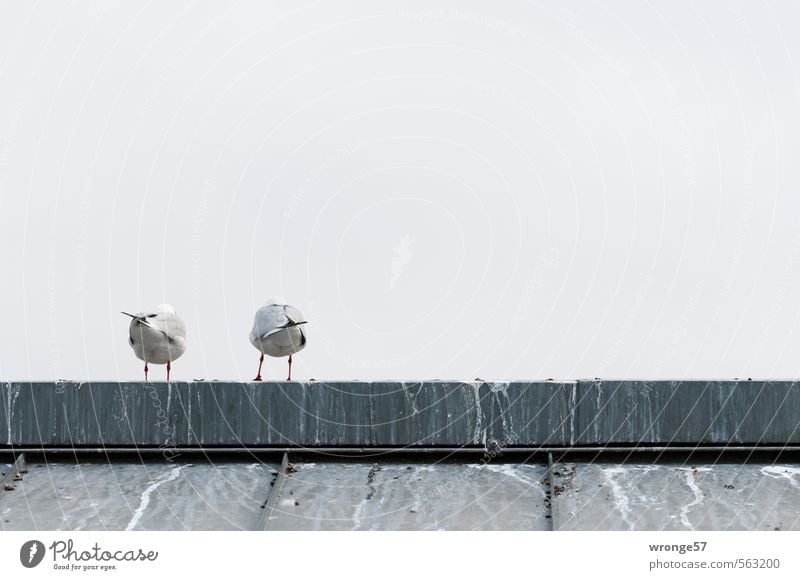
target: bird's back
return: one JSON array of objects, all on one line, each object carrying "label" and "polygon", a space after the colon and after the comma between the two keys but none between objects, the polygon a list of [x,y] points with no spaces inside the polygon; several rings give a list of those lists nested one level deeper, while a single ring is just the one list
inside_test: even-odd
[{"label": "bird's back", "polygon": [[[131,347],[138,358],[147,362],[155,364],[165,364],[179,358],[186,351],[186,325],[175,312],[150,312],[137,314],[137,318],[132,319],[129,330]],[[146,323],[142,322],[139,317],[144,318]]]},{"label": "bird's back", "polygon": [[297,324],[305,321],[299,310],[289,305],[281,304],[268,304],[257,311],[254,318],[254,324],[249,337],[252,345],[265,354],[276,357],[287,356],[300,351],[305,347],[306,339],[302,326]]}]

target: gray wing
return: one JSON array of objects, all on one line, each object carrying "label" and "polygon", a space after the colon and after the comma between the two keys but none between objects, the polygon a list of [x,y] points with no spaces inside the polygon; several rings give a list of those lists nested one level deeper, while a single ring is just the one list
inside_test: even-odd
[{"label": "gray wing", "polygon": [[153,325],[155,327],[159,330],[170,340],[179,337],[186,338],[186,327],[184,322],[180,317],[173,313],[161,313],[150,319],[156,321]]},{"label": "gray wing", "polygon": [[294,307],[287,305],[269,305],[259,309],[255,315],[254,326],[251,332],[251,341],[255,341],[262,340],[269,336],[286,328],[305,323],[301,313]]},{"label": "gray wing", "polygon": [[284,314],[289,321],[291,323],[296,325],[306,323],[305,319],[300,311],[296,308],[290,305],[284,305],[283,308],[284,310]]}]

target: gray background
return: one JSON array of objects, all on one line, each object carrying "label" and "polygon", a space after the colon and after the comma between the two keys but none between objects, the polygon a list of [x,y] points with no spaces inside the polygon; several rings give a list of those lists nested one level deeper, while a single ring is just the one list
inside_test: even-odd
[{"label": "gray background", "polygon": [[[141,379],[141,365],[127,345],[127,320],[118,311],[142,310],[169,301],[188,322],[189,350],[173,367],[174,378],[253,378],[258,354],[247,341],[253,313],[270,295],[282,294],[308,317],[309,347],[295,359],[295,378],[496,378],[797,376],[800,223],[797,162],[800,151],[800,44],[794,31],[800,10],[793,2],[355,2],[50,2],[0,2],[0,296],[3,310],[0,337],[0,378]],[[270,360],[265,377],[285,378],[285,360]]]}]

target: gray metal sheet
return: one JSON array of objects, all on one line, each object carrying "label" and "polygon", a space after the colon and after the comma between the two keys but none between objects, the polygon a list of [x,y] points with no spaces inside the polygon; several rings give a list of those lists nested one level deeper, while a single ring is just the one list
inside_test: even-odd
[{"label": "gray metal sheet", "polygon": [[0,385],[0,443],[10,444],[12,439],[10,424],[10,417],[11,407],[9,398],[12,394],[11,385],[9,382],[4,384]]},{"label": "gray metal sheet", "polygon": [[579,381],[575,415],[576,444],[604,444],[605,445],[626,443],[671,444],[687,444],[768,443],[783,444],[800,442],[800,384],[791,381]]},{"label": "gray metal sheet", "polygon": [[790,381],[596,381],[568,382],[303,382],[243,383],[239,382],[149,383],[5,383],[0,386],[4,430],[0,428],[0,446],[150,446],[173,445],[202,446],[357,446],[361,447],[400,446],[496,446],[678,444],[800,444],[800,384]]},{"label": "gray metal sheet", "polygon": [[411,383],[371,383],[370,412],[369,417],[374,423],[374,440],[376,444],[409,444],[413,442],[425,445],[436,445],[481,443],[486,432],[481,403],[480,383]]},{"label": "gray metal sheet", "polygon": [[28,464],[28,472],[13,491],[0,495],[0,530],[220,530],[253,529],[261,514],[261,507],[267,498],[275,465],[258,463],[172,463],[164,461],[151,463],[40,463]]},{"label": "gray metal sheet", "polygon": [[758,381],[726,382],[717,381],[711,384],[711,412],[712,420],[707,441],[723,443],[729,441],[740,443],[744,442],[784,444],[789,441],[800,441],[800,383],[785,381]]},{"label": "gray metal sheet", "polygon": [[488,437],[501,447],[509,446],[568,445],[572,434],[572,420],[571,405],[576,393],[577,382],[484,382],[481,388],[487,392],[482,396],[484,421],[488,426]]},{"label": "gray metal sheet", "polygon": [[422,383],[310,382],[238,383],[207,382],[185,383],[7,383],[0,386],[9,424],[5,432],[5,445],[91,446],[227,445],[376,446],[437,445],[442,446],[483,445],[491,440],[502,446],[516,445],[565,444],[570,427],[568,400],[576,384],[548,382],[528,383],[456,382],[435,381]]},{"label": "gray metal sheet", "polygon": [[547,484],[543,482],[547,469],[543,465],[490,463],[486,464],[328,463],[303,463],[294,465],[295,471],[286,478],[268,523],[269,530],[547,530],[551,528],[546,503]]},{"label": "gray metal sheet", "polygon": [[560,530],[800,530],[800,465],[719,464],[697,465],[659,464],[651,465],[577,464],[555,464],[554,469],[554,528]]}]

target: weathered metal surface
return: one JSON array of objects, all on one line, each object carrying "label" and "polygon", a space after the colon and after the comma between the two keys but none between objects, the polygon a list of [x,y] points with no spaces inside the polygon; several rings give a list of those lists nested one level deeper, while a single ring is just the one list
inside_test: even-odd
[{"label": "weathered metal surface", "polygon": [[800,530],[800,469],[797,465],[749,464],[680,464],[555,464],[554,469],[554,529],[561,530]]},{"label": "weathered metal surface", "polygon": [[6,383],[7,384],[0,384],[0,443],[6,443],[11,440],[10,423],[10,407],[8,399],[9,394],[11,391],[10,384]]},{"label": "weathered metal surface", "polygon": [[87,446],[110,447],[162,446],[331,447],[483,447],[495,449],[549,446],[800,444],[800,384],[790,381],[701,381],[459,382],[433,381],[425,382],[308,382],[240,383],[220,382],[168,383],[7,383],[0,385],[0,448],[49,446],[56,447]]},{"label": "weathered metal surface", "polygon": [[276,465],[257,462],[239,463],[172,463],[162,460],[149,463],[69,463],[65,462],[29,463],[22,480],[16,483],[16,490],[0,495],[0,530],[222,530],[253,529],[257,523]]},{"label": "weathered metal surface", "polygon": [[535,464],[471,463],[431,463],[294,463],[294,471],[286,478],[269,521],[270,530],[548,530],[551,526],[545,517],[548,513],[545,503],[547,486],[543,481],[547,466]]},{"label": "weathered metal surface", "polygon": [[[636,446],[628,445],[552,447],[545,446],[497,448],[495,455],[511,460],[522,457],[544,461],[549,453],[557,453],[561,459],[570,455],[584,461],[588,456],[593,460],[613,461],[621,456],[627,460],[635,456],[658,456],[671,461],[687,457],[716,454],[718,459],[723,455],[734,462],[736,458],[751,459],[756,456],[767,461],[790,460],[800,460],[800,445],[717,445],[700,447],[696,445],[664,446]],[[301,452],[306,456],[320,456],[327,459],[338,458],[363,460],[388,454],[398,457],[432,458],[453,456],[479,458],[491,453],[483,447],[431,447],[305,447],[301,450],[297,447],[269,446],[225,447],[216,446],[212,447],[192,446],[177,449],[167,452],[173,456],[190,457],[196,456],[226,458],[239,456],[270,457],[287,452]],[[25,453],[38,457],[78,456],[91,458],[97,455],[121,458],[133,456],[152,457],[167,454],[164,448],[156,447],[116,446],[92,447],[40,447],[17,446],[13,449],[0,447],[0,456],[4,460],[16,453]]]},{"label": "weathered metal surface", "polygon": [[487,426],[487,435],[484,439],[484,444],[497,447],[534,445],[538,446],[552,444],[559,445],[568,444],[572,428],[570,400],[574,397],[576,382],[532,382],[528,383],[516,382],[486,382],[481,385],[481,398],[484,422]]},{"label": "weathered metal surface", "polygon": [[27,472],[25,454],[21,454],[16,458],[15,462],[7,467],[0,465],[0,497],[5,492],[7,492],[15,490],[17,481],[21,480],[23,474]]},{"label": "weathered metal surface", "polygon": [[800,442],[800,384],[788,381],[579,381],[575,415],[575,443],[604,445],[617,443],[652,444],[718,444],[737,443],[756,444],[773,443],[784,444]]},{"label": "weathered metal surface", "polygon": [[2,386],[8,425],[5,444],[9,446],[87,446],[170,446],[258,445],[311,446],[456,446],[564,444],[569,429],[568,398],[574,387],[567,383],[469,383],[447,382],[405,383],[344,383],[300,382],[254,383],[162,383],[8,383]]},{"label": "weathered metal surface", "polygon": [[[271,489],[279,464],[247,460],[235,462],[170,462],[158,457],[144,462],[29,462],[14,490],[0,494],[0,530],[250,530],[265,527],[271,530],[431,530],[800,530],[800,467],[796,464],[732,463],[553,463],[551,470],[544,464],[500,462],[496,459],[462,463],[451,460],[427,461],[358,461],[297,462],[285,465],[283,482]],[[10,473],[10,466],[2,465],[0,471]]]}]

